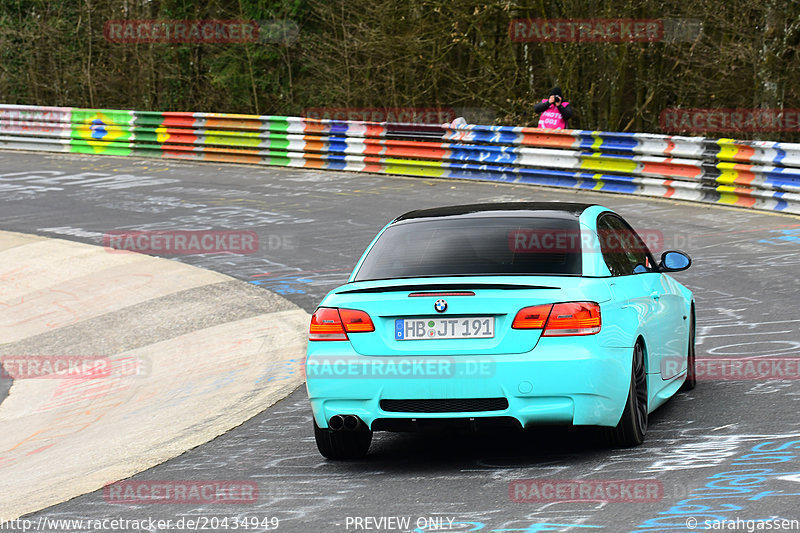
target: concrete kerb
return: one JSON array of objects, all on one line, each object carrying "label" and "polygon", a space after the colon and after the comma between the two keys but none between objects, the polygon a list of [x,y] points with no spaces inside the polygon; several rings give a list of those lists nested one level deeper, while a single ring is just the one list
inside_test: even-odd
[{"label": "concrete kerb", "polygon": [[[97,246],[0,231],[0,341],[0,357],[16,365],[45,356],[105,357],[112,372],[101,376],[16,378],[0,408],[0,468],[2,472],[0,521],[9,520],[83,494],[142,471],[204,443],[238,425],[282,399],[302,383],[308,314],[281,297],[226,276],[165,259],[133,254],[112,254]],[[149,316],[146,320],[177,323],[172,334],[162,328],[156,336],[129,335],[131,310],[143,308],[163,316]],[[267,302],[243,318],[214,314],[215,307],[261,292]],[[106,350],[115,334],[126,339],[111,352],[100,350],[87,354],[87,338],[70,339],[71,329],[94,321],[112,325],[93,331],[97,345]],[[180,311],[185,316],[170,316],[174,305],[155,305],[160,299],[169,298],[170,303],[210,286],[221,288],[215,301],[188,302]],[[180,327],[193,312],[209,314],[202,327]]]}]

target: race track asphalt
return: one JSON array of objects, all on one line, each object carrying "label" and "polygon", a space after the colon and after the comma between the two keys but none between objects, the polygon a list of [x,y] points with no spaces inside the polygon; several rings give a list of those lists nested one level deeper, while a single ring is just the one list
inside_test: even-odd
[{"label": "race track asphalt", "polygon": [[[800,519],[797,503],[800,495],[800,385],[796,379],[702,379],[694,391],[679,394],[652,415],[646,443],[634,449],[606,449],[591,432],[554,427],[524,434],[506,433],[475,435],[377,434],[370,455],[363,461],[338,463],[324,460],[316,451],[304,387],[227,434],[132,478],[136,480],[245,480],[259,484],[258,501],[244,505],[120,504],[107,502],[99,490],[25,517],[35,522],[62,519],[104,520],[116,518],[145,521],[137,531],[169,531],[149,524],[146,519],[200,518],[212,532],[231,530],[232,520],[212,528],[210,517],[279,518],[279,532],[409,531],[467,531],[703,531],[705,520],[745,520]],[[791,370],[789,359],[800,357],[798,302],[800,218],[752,211],[575,191],[499,184],[234,165],[221,165],[103,157],[0,152],[0,229],[101,244],[105,233],[117,230],[250,230],[259,234],[259,251],[245,255],[216,254],[176,256],[171,258],[220,272],[282,295],[310,313],[327,291],[345,281],[360,253],[385,223],[408,210],[451,204],[500,201],[545,200],[596,202],[616,210],[637,228],[662,231],[665,247],[685,250],[694,258],[692,269],[674,276],[695,292],[698,310],[698,358],[760,356]],[[625,503],[588,501],[513,502],[509,495],[510,483],[523,480],[652,480],[662,487],[658,497]],[[409,522],[407,527],[385,521],[391,516]],[[384,522],[356,520],[368,516]]]}]

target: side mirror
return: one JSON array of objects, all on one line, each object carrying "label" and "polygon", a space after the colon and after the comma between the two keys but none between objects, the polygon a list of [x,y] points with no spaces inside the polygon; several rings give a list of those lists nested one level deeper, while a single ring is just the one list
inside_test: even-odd
[{"label": "side mirror", "polygon": [[677,251],[666,251],[662,253],[659,268],[661,271],[672,272],[682,271],[688,269],[691,265],[691,258],[683,252]]}]

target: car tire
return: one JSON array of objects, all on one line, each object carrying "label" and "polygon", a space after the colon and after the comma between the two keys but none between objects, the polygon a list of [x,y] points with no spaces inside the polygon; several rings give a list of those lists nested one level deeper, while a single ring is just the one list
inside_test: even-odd
[{"label": "car tire", "polygon": [[641,342],[637,342],[633,350],[631,380],[628,395],[623,413],[617,426],[608,431],[609,440],[611,445],[617,447],[631,447],[640,445],[643,441],[647,430],[648,418],[648,400],[646,376],[644,361],[644,350]]},{"label": "car tire", "polygon": [[694,309],[692,310],[690,325],[688,346],[687,355],[687,375],[685,381],[679,390],[683,391],[693,390],[696,386],[696,366],[695,341],[696,323]]},{"label": "car tire", "polygon": [[365,457],[371,444],[373,433],[371,430],[358,430],[352,431],[342,430],[336,431],[320,428],[314,420],[314,433],[317,446],[320,453],[325,457],[332,460],[338,460],[359,459]]}]

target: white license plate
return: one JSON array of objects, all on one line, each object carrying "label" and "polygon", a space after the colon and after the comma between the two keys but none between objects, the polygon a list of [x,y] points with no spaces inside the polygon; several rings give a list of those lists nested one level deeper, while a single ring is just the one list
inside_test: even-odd
[{"label": "white license plate", "polygon": [[494,317],[464,317],[460,318],[437,318],[415,319],[395,319],[395,340],[402,340],[464,339],[487,338],[494,338]]}]

